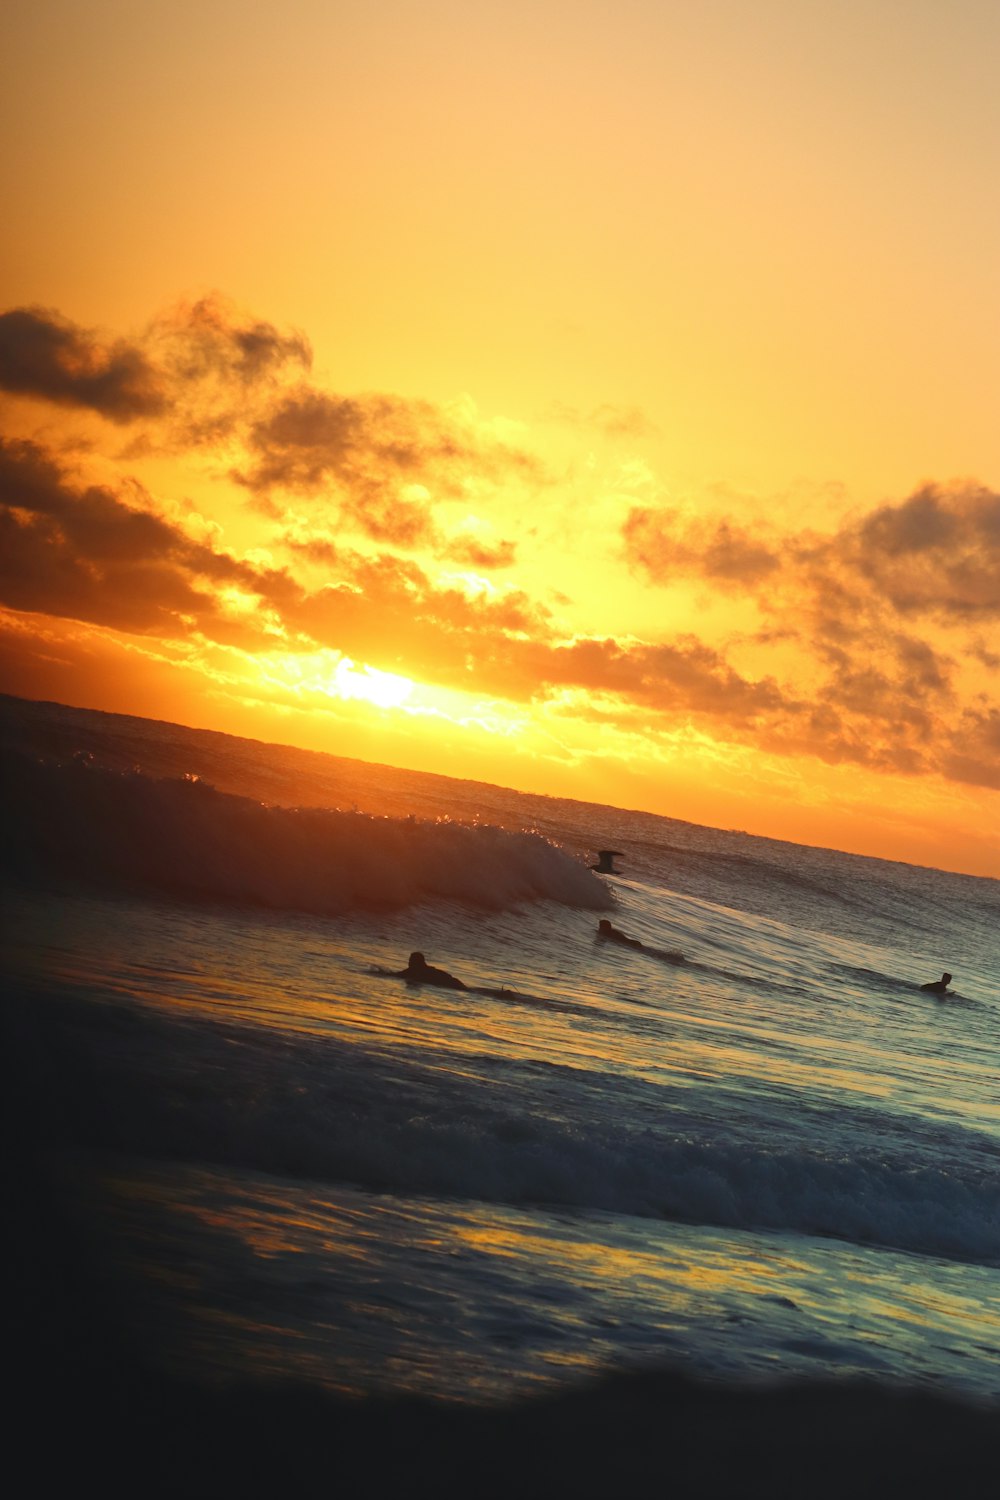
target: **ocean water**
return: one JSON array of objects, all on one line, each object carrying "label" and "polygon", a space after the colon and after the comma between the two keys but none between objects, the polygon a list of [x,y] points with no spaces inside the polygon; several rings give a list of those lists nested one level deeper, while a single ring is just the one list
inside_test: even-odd
[{"label": "ocean water", "polygon": [[[354,762],[156,723],[4,698],[0,703],[5,797],[4,1002],[11,1033],[47,1086],[34,1120],[69,1203],[80,1202],[96,1260],[107,1268],[147,1361],[195,1383],[288,1379],[351,1395],[418,1393],[446,1402],[489,1404],[568,1387],[609,1371],[664,1368],[731,1386],[834,1376],[991,1402],[1000,1396],[1000,1024],[999,883],[715,830],[674,820]],[[464,980],[465,991],[410,984],[397,975],[413,948]],[[644,945],[635,949],[598,940],[603,916]],[[605,847],[623,851],[613,877],[588,868]],[[955,977],[943,999],[918,988],[945,969]]]}]

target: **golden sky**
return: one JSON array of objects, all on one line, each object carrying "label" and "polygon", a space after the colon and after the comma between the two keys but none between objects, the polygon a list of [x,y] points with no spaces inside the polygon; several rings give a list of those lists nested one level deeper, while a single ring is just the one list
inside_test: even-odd
[{"label": "golden sky", "polygon": [[1000,267],[1000,8],[991,0],[618,0],[395,0],[297,0],[252,6],[244,0],[12,0],[0,64],[4,232],[0,239],[0,691],[149,716],[954,869],[1000,874],[1000,422],[997,409]]}]

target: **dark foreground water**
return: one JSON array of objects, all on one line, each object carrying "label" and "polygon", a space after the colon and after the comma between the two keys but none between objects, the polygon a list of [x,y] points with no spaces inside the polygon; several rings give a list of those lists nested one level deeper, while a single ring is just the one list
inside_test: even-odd
[{"label": "dark foreground water", "polygon": [[[643,815],[389,770],[136,720],[4,700],[6,1038],[11,1288],[22,1336],[12,1368],[99,1472],[191,1494],[274,1486],[355,1493],[596,1493],[655,1481],[679,1494],[809,1493],[961,1490],[993,1448],[1000,1383],[1000,1236],[997,882],[805,848]],[[393,976],[413,947],[466,981],[463,992],[410,985]],[[597,940],[602,916],[644,944],[636,949]],[[590,872],[595,850],[621,849],[620,877]],[[918,988],[945,968],[956,977],[942,1000]],[[65,1457],[63,1444],[36,1449],[40,1468]]]}]

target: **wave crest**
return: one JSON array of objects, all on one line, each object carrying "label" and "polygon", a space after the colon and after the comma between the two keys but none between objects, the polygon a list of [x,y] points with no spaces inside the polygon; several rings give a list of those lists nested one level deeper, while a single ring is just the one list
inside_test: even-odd
[{"label": "wave crest", "polygon": [[3,756],[6,867],[14,876],[59,876],[92,883],[148,888],[189,899],[208,899],[330,915],[356,908],[398,909],[434,897],[499,911],[532,901],[551,900],[574,908],[605,909],[613,903],[607,888],[588,868],[541,835],[479,824],[386,817],[353,811],[269,806],[221,791],[191,776],[166,780],[94,767],[82,758],[69,763],[44,762],[10,752]]}]

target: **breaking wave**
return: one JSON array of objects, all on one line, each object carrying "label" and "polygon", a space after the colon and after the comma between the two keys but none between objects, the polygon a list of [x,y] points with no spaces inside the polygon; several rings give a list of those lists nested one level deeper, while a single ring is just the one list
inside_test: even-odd
[{"label": "breaking wave", "polygon": [[354,811],[270,806],[221,791],[195,777],[155,779],[136,771],[125,773],[97,767],[84,758],[63,764],[7,753],[3,756],[3,795],[5,806],[5,864],[14,877],[61,877],[88,883],[154,890],[187,899],[210,900],[331,915],[355,908],[396,909],[432,898],[455,900],[483,909],[502,910],[528,902],[550,900],[575,908],[604,909],[613,903],[606,887],[581,863],[541,835],[449,820],[382,817]]}]

